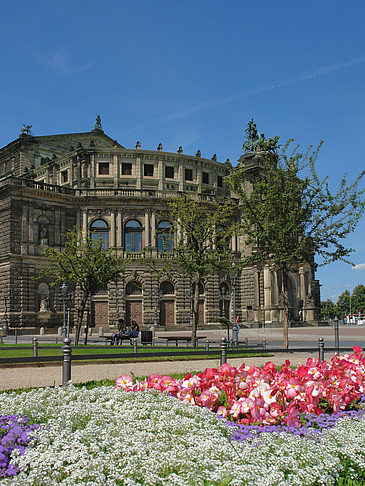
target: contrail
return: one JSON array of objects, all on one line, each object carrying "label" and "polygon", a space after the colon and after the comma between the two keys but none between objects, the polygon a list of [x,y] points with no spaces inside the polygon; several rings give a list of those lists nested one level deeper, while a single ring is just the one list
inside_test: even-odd
[{"label": "contrail", "polygon": [[347,62],[325,66],[310,71],[306,71],[297,75],[278,81],[269,83],[228,96],[202,103],[185,109],[179,112],[168,115],[149,123],[137,126],[125,131],[130,132],[142,129],[159,124],[161,124],[184,117],[197,112],[207,109],[225,105],[237,100],[247,98],[268,91],[308,80],[360,64],[365,62],[365,56],[364,56]]}]

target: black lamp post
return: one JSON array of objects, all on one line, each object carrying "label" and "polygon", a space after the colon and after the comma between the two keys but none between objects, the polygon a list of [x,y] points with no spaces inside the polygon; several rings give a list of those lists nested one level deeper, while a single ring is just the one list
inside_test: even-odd
[{"label": "black lamp post", "polygon": [[63,283],[63,284],[60,288],[61,294],[61,298],[63,305],[63,320],[62,335],[63,339],[66,339],[67,337],[67,332],[66,315],[66,311],[67,291],[67,287],[65,283]]},{"label": "black lamp post", "polygon": [[231,268],[229,274],[232,285],[233,305],[233,321],[232,338],[232,342],[235,346],[238,342],[238,337],[239,329],[237,325],[236,318],[236,282],[237,272],[234,261]]},{"label": "black lamp post", "polygon": [[153,324],[154,328],[157,328],[158,326],[158,305],[161,295],[161,293],[159,288],[156,288],[154,294],[154,320]]},{"label": "black lamp post", "polygon": [[3,325],[2,328],[2,336],[6,338],[9,328],[8,308],[8,290],[6,289],[2,290],[0,290],[0,293],[3,293],[4,305]]}]

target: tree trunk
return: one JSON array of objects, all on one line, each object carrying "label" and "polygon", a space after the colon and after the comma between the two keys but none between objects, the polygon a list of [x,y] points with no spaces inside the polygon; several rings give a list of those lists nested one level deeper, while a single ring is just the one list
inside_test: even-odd
[{"label": "tree trunk", "polygon": [[85,312],[87,312],[86,326],[85,331],[84,345],[86,346],[88,341],[88,337],[90,322],[90,313],[89,309]]},{"label": "tree trunk", "polygon": [[289,325],[289,308],[288,285],[288,280],[289,276],[286,268],[284,267],[282,270],[282,275],[283,301],[284,318],[283,327],[283,345],[284,349],[289,349],[289,339],[288,335]]},{"label": "tree trunk", "polygon": [[193,308],[193,321],[192,332],[191,341],[193,348],[197,347],[197,333],[199,318],[199,280],[197,277],[194,283],[195,283],[194,295]]},{"label": "tree trunk", "polygon": [[76,331],[74,341],[74,346],[78,346],[80,337],[80,333],[82,325],[83,318],[89,294],[87,293],[82,296],[82,297],[78,311],[77,320]]}]

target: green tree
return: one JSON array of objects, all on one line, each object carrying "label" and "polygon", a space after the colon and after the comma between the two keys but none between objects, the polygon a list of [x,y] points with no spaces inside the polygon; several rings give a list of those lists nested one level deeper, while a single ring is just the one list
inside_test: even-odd
[{"label": "green tree", "polygon": [[337,308],[332,300],[329,299],[325,301],[321,301],[320,305],[321,307],[320,311],[321,313],[322,318],[327,319],[332,319],[336,316],[337,312]]},{"label": "green tree", "polygon": [[247,246],[252,251],[243,257],[244,263],[271,262],[282,275],[282,290],[284,313],[284,347],[288,349],[289,308],[288,295],[288,275],[290,271],[296,271],[300,262],[313,262],[315,255],[320,257],[322,265],[338,260],[350,263],[348,258],[353,250],[344,246],[343,241],[355,228],[365,208],[364,189],[359,187],[364,175],[364,170],[352,184],[348,184],[346,175],[341,179],[337,192],[331,193],[327,178],[320,179],[316,171],[315,166],[320,146],[316,150],[311,147],[304,153],[300,153],[297,146],[291,151],[291,140],[279,152],[277,143],[269,150],[263,151],[255,150],[263,170],[253,175],[243,167],[236,169],[230,177],[231,188],[239,198],[242,212],[241,231]]},{"label": "green tree", "polygon": [[351,297],[351,301],[352,313],[358,313],[360,310],[361,314],[365,314],[365,286],[361,284],[355,287],[352,293]]},{"label": "green tree", "polygon": [[229,248],[228,242],[234,230],[233,222],[235,207],[231,202],[203,202],[188,196],[184,195],[171,198],[168,204],[169,208],[168,217],[172,225],[172,232],[177,236],[176,243],[172,250],[165,269],[166,273],[179,273],[190,278],[194,289],[193,309],[192,344],[195,348],[197,344],[196,336],[198,327],[199,289],[199,284],[204,284],[208,276],[214,274],[216,270],[228,271],[232,263],[233,255]]},{"label": "green tree", "polygon": [[79,289],[81,293],[80,305],[78,309],[75,339],[75,346],[77,346],[79,341],[81,327],[86,306],[91,294],[99,289],[104,288],[112,281],[119,281],[120,275],[125,272],[127,265],[126,260],[113,249],[106,250],[103,246],[104,242],[101,239],[97,240],[88,235],[84,235],[76,229],[74,229],[67,233],[65,245],[63,249],[48,248],[42,253],[50,260],[40,270],[39,277],[51,277],[53,284],[74,283]]},{"label": "green tree", "polygon": [[351,297],[350,292],[346,289],[338,298],[337,302],[336,303],[336,313],[338,317],[343,318],[347,315],[350,314],[351,307],[350,303]]}]

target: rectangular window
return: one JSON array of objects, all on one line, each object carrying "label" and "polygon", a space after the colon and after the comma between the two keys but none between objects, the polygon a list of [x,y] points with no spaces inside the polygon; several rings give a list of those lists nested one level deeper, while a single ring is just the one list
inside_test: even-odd
[{"label": "rectangular window", "polygon": [[150,164],[144,164],[144,176],[149,176],[147,177],[153,176],[154,170],[154,166]]},{"label": "rectangular window", "polygon": [[130,163],[122,163],[122,175],[132,175],[132,164]]},{"label": "rectangular window", "polygon": [[193,179],[193,174],[192,169],[187,169],[186,167],[185,172],[185,180],[187,180],[192,181]]},{"label": "rectangular window", "polygon": [[99,163],[98,166],[99,169],[98,174],[101,175],[109,175],[109,163]]},{"label": "rectangular window", "polygon": [[130,252],[141,252],[141,233],[137,233],[131,232],[125,234],[125,251]]},{"label": "rectangular window", "polygon": [[223,185],[223,177],[219,175],[218,174],[217,181],[217,185],[218,187],[222,187]]},{"label": "rectangular window", "polygon": [[165,169],[165,178],[174,178],[174,167],[168,166],[166,166]]},{"label": "rectangular window", "polygon": [[61,174],[62,183],[64,183],[68,182],[68,171],[66,170],[64,171],[62,171]]},{"label": "rectangular window", "polygon": [[203,172],[202,175],[202,182],[205,184],[209,184],[209,173],[205,172]]}]

